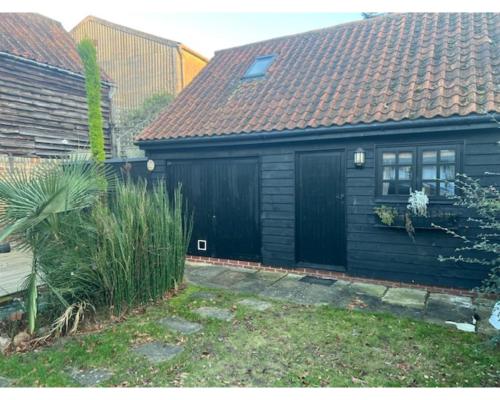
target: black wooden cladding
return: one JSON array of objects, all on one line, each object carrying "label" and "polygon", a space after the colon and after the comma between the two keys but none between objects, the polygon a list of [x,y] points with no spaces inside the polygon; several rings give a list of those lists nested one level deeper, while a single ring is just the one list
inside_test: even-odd
[{"label": "black wooden cladding", "polygon": [[240,158],[238,159],[223,159],[215,160],[167,162],[166,168],[167,182],[171,190],[180,183],[185,197],[188,203],[188,209],[194,213],[194,224],[191,242],[189,248],[189,254],[225,258],[256,261],[260,260],[259,186],[259,171],[257,158]]},{"label": "black wooden cladding", "polygon": [[[88,134],[88,126],[87,103],[84,78],[56,70],[0,55],[0,153],[22,156],[57,156],[69,151],[88,149]],[[109,93],[110,87],[102,87],[102,107],[104,122],[105,148],[108,155],[111,151],[111,115]]]},{"label": "black wooden cladding", "polygon": [[[452,255],[461,242],[441,232],[417,230],[414,243],[405,231],[379,227],[379,222],[373,211],[374,207],[385,204],[405,209],[407,198],[390,199],[377,196],[376,164],[375,157],[377,147],[394,146],[444,144],[460,144],[462,154],[461,161],[461,171],[472,177],[480,178],[483,183],[500,185],[500,177],[495,175],[484,175],[486,171],[500,173],[500,130],[490,130],[444,133],[420,132],[404,136],[384,136],[361,139],[347,139],[273,145],[260,144],[252,146],[190,149],[187,145],[183,150],[148,150],[147,156],[155,160],[157,166],[153,175],[158,179],[166,176],[165,165],[167,161],[214,159],[221,160],[228,157],[251,157],[258,160],[259,169],[256,173],[260,188],[260,257],[264,264],[294,268],[303,265],[297,257],[297,223],[296,212],[300,195],[296,187],[296,160],[299,155],[311,152],[335,152],[344,155],[345,195],[345,242],[346,256],[344,266],[351,275],[416,283],[467,288],[475,287],[487,274],[487,268],[476,265],[460,265],[450,262],[438,262],[438,255]],[[366,151],[366,165],[362,168],[356,168],[353,163],[354,151],[360,146]],[[448,202],[435,202],[431,200],[430,208],[461,213]],[[227,224],[228,234],[241,230],[239,223]],[[212,173],[206,170],[206,180],[210,181]],[[465,217],[461,217],[459,225],[464,226]],[[199,162],[184,161],[188,164],[195,165]],[[215,251],[214,256],[225,257]],[[200,181],[200,187],[206,184]]]}]

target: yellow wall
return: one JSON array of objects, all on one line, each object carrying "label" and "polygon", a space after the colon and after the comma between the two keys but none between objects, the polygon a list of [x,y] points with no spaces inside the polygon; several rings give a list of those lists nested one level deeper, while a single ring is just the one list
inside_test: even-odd
[{"label": "yellow wall", "polygon": [[201,70],[206,66],[207,62],[205,59],[201,58],[197,55],[193,54],[190,50],[183,48],[181,50],[183,61],[183,81],[184,87],[188,85]]}]

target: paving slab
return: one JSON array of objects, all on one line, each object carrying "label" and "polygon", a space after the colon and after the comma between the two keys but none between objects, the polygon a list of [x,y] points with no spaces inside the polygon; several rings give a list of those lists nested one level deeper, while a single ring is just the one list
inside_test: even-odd
[{"label": "paving slab", "polygon": [[299,304],[319,305],[334,304],[338,307],[344,307],[350,298],[349,294],[340,288],[333,286],[335,285],[327,286],[316,284],[306,284],[299,288],[293,301]]},{"label": "paving slab", "polygon": [[209,292],[196,292],[192,294],[191,294],[190,298],[194,299],[209,300],[215,300],[217,297],[217,295],[213,293]]},{"label": "paving slab", "polygon": [[0,376],[0,388],[5,387],[3,388],[12,386],[13,382],[13,380]]},{"label": "paving slab", "polygon": [[255,274],[256,278],[267,281],[274,282],[275,282],[287,276],[287,272],[274,272],[262,270],[260,270]]},{"label": "paving slab", "polygon": [[201,284],[207,286],[209,282],[208,281],[221,273],[230,270],[227,268],[218,266],[206,265],[194,265],[186,264],[185,275],[186,278],[189,282]]},{"label": "paving slab", "polygon": [[256,273],[249,275],[242,280],[232,285],[230,288],[239,292],[246,293],[257,294],[263,291],[270,286],[281,279],[286,276],[286,273],[275,273],[264,271],[260,271]]},{"label": "paving slab", "polygon": [[183,351],[183,347],[159,342],[149,342],[151,343],[146,343],[133,348],[133,351],[137,354],[146,358],[150,363],[156,364],[164,362],[172,359]]},{"label": "paving slab", "polygon": [[350,299],[350,302],[343,306],[349,310],[354,310],[372,312],[377,312],[381,309],[382,305],[381,298],[361,293],[355,293],[354,291],[350,292],[354,294]]},{"label": "paving slab", "polygon": [[290,274],[283,278],[273,284],[268,286],[260,292],[260,295],[267,297],[283,300],[288,300],[294,302],[298,302],[301,293],[310,285],[306,283],[298,281],[302,277]]},{"label": "paving slab", "polygon": [[189,321],[177,316],[168,316],[158,321],[160,325],[161,325],[173,331],[178,332],[185,335],[190,335],[199,331],[204,327],[198,323]]},{"label": "paving slab", "polygon": [[254,299],[244,299],[240,301],[237,303],[256,311],[264,311],[270,308],[272,305],[271,303]]},{"label": "paving slab", "polygon": [[366,295],[381,298],[387,290],[387,286],[366,283],[360,282],[355,282],[351,284],[351,289],[357,294]]},{"label": "paving slab", "polygon": [[456,296],[445,294],[439,294],[431,293],[427,301],[427,306],[425,316],[425,318],[437,322],[445,323],[447,321],[451,321],[459,323],[471,323],[474,315],[474,307],[471,298],[462,296]]},{"label": "paving slab", "polygon": [[386,293],[382,298],[382,302],[398,306],[414,308],[419,309],[424,309],[425,305],[425,301],[427,294],[425,290],[405,288],[389,288]]},{"label": "paving slab", "polygon": [[91,369],[81,369],[73,368],[68,372],[72,379],[73,379],[81,385],[87,387],[93,387],[98,385],[103,382],[108,380],[113,376],[112,372],[106,369],[93,368]]},{"label": "paving slab", "polygon": [[221,288],[230,288],[239,282],[244,280],[251,279],[255,273],[242,272],[238,271],[231,270],[227,270],[209,279],[207,282]]},{"label": "paving slab", "polygon": [[201,307],[193,311],[202,317],[205,318],[211,318],[220,320],[225,321],[229,321],[233,319],[234,317],[234,313],[229,310],[215,307]]},{"label": "paving slab", "polygon": [[258,294],[260,295],[277,299],[290,301],[299,304],[315,305],[327,304],[331,304],[337,307],[345,307],[349,302],[352,296],[348,289],[348,285],[337,285],[337,282],[332,285],[328,286],[317,284],[312,284],[301,281],[302,276],[289,274]]}]

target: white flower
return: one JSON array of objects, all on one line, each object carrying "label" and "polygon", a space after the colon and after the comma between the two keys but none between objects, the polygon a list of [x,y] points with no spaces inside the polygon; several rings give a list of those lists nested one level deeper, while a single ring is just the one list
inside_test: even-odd
[{"label": "white flower", "polygon": [[417,191],[411,192],[408,201],[407,209],[411,211],[413,215],[420,216],[427,216],[427,206],[429,202],[429,198],[422,189],[421,191]]}]

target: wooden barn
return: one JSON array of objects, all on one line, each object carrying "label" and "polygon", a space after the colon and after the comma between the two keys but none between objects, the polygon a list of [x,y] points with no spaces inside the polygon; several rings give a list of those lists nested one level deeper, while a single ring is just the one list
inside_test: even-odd
[{"label": "wooden barn", "polygon": [[[60,23],[38,14],[26,13],[0,13],[0,153],[15,156],[44,157],[59,155],[70,151],[88,149],[88,125],[87,104],[82,63],[73,40]],[[110,106],[113,87],[109,79],[102,82],[102,107],[105,131],[105,144],[107,153],[111,154],[111,111]]]},{"label": "wooden barn", "polygon": [[[166,178],[171,188],[180,182],[194,213],[194,229],[189,254],[215,264],[229,259],[240,265],[264,265],[429,285],[471,289],[487,276],[488,269],[475,265],[440,262],[437,255],[450,255],[461,242],[430,226],[433,221],[462,230],[466,219],[447,196],[455,192],[456,172],[481,179],[483,183],[500,185],[499,175],[485,175],[486,171],[500,173],[500,133],[498,120],[500,108],[500,55],[499,50],[500,14],[441,14],[393,14],[219,51],[191,85],[138,137],[138,144],[155,163],[154,178]],[[415,225],[415,237],[413,242],[398,217],[393,224],[383,224],[373,209],[385,205],[404,215],[410,191],[423,189],[430,199],[428,221]]]},{"label": "wooden barn", "polygon": [[143,104],[145,100],[156,94],[166,94],[177,95],[200,71],[207,63],[207,59],[181,43],[155,36],[97,18],[89,15],[71,30],[71,34],[77,43],[86,38],[91,39],[96,46],[97,50],[98,63],[105,73],[112,78],[117,85],[116,93],[113,98],[113,105],[118,121],[122,113],[137,108]]}]

